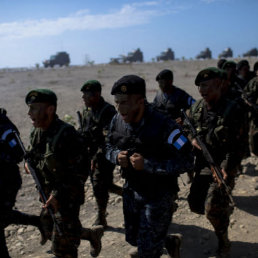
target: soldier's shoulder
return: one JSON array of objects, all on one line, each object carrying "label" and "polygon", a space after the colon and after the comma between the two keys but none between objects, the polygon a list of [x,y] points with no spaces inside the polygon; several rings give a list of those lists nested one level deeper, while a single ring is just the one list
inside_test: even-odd
[{"label": "soldier's shoulder", "polygon": [[104,111],[105,112],[112,113],[116,113],[116,111],[115,106],[106,101],[104,101],[104,107],[103,105]]},{"label": "soldier's shoulder", "polygon": [[202,99],[197,100],[194,104],[193,102],[193,104],[190,109],[191,109],[191,113],[192,111],[193,113],[198,111],[199,109],[203,107],[204,103],[204,100]]},{"label": "soldier's shoulder", "polygon": [[258,91],[258,76],[255,77],[249,81],[245,88],[245,90],[250,91]]}]

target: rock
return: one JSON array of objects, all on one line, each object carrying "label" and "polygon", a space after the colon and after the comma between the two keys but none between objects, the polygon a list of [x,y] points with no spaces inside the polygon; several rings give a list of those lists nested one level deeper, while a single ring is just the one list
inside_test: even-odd
[{"label": "rock", "polygon": [[120,196],[115,199],[115,203],[118,204],[122,202],[122,197]]},{"label": "rock", "polygon": [[18,235],[23,234],[25,229],[22,227],[18,229],[17,233]]},{"label": "rock", "polygon": [[232,227],[237,221],[235,219],[231,219],[230,222],[230,227]]},{"label": "rock", "polygon": [[27,227],[25,231],[27,232],[34,231],[35,231],[36,227],[30,225],[28,226]]},{"label": "rock", "polygon": [[245,227],[245,225],[240,225],[239,227],[242,229],[246,228]]}]

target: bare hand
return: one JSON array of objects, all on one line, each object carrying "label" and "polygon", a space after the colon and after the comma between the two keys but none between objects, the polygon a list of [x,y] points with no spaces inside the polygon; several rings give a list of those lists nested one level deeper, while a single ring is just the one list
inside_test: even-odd
[{"label": "bare hand", "polygon": [[[220,187],[222,183],[220,179],[217,175],[213,167],[211,167],[211,170],[213,178],[216,183],[218,183],[219,187]],[[224,180],[226,180],[228,176],[225,170],[223,169],[221,169],[221,172]]]},{"label": "bare hand", "polygon": [[94,172],[96,168],[96,162],[92,160],[91,161],[91,171]]},{"label": "bare hand", "polygon": [[27,162],[25,162],[24,165],[25,172],[28,174],[30,174],[30,172],[29,167]]},{"label": "bare hand", "polygon": [[181,117],[179,117],[175,119],[176,123],[180,125],[183,125],[183,121]]},{"label": "bare hand", "polygon": [[201,150],[201,148],[198,143],[196,139],[194,138],[191,142],[192,145],[196,148],[200,150]]},{"label": "bare hand", "polygon": [[128,151],[123,151],[119,152],[119,153],[117,157],[118,162],[120,166],[124,168],[128,167],[129,163],[128,158]]},{"label": "bare hand", "polygon": [[143,170],[144,168],[144,159],[142,155],[138,153],[134,153],[131,157],[130,155],[130,161],[134,169],[139,170]]},{"label": "bare hand", "polygon": [[58,202],[56,198],[52,195],[50,195],[50,196],[46,202],[43,206],[44,210],[45,209],[51,205],[53,207],[55,214],[58,210]]}]

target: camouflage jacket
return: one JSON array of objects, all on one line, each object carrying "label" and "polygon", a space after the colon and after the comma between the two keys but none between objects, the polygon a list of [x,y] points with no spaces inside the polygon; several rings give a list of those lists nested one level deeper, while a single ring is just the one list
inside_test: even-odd
[{"label": "camouflage jacket", "polygon": [[107,134],[111,121],[113,117],[116,113],[115,107],[107,102],[101,97],[99,104],[96,109],[86,108],[83,110],[82,121],[82,126],[81,133],[85,138],[90,150],[90,155],[93,156],[97,153],[104,151],[105,143],[105,138]]},{"label": "camouflage jacket", "polygon": [[45,131],[39,128],[34,128],[31,134],[30,139],[31,144],[29,153],[32,164],[47,195],[51,193],[53,195],[61,202],[70,200],[83,203],[84,199],[84,184],[87,178],[89,172],[87,152],[85,150],[84,141],[74,128],[74,127],[64,122],[56,117],[48,129]]},{"label": "camouflage jacket", "polygon": [[[219,165],[227,171],[232,170],[236,166],[239,159],[239,139],[241,139],[244,125],[243,120],[244,115],[243,111],[236,102],[223,98],[222,98],[212,110],[207,110],[206,105],[203,99],[199,100],[191,107],[189,117],[191,122],[204,143],[217,163]],[[197,172],[208,166],[201,151],[197,150],[195,151],[196,157],[196,172]]]},{"label": "camouflage jacket", "polygon": [[183,90],[175,86],[173,86],[173,91],[171,95],[164,94],[163,92],[159,91],[155,97],[153,101],[153,104],[158,110],[163,111],[169,115],[172,119],[177,119],[175,118],[181,117],[181,109],[186,110],[190,108],[190,107],[195,101],[190,95]]},{"label": "camouflage jacket", "polygon": [[245,92],[248,99],[248,101],[249,101],[254,104],[258,105],[258,76],[255,77],[251,80],[249,82],[244,89],[244,93]]}]

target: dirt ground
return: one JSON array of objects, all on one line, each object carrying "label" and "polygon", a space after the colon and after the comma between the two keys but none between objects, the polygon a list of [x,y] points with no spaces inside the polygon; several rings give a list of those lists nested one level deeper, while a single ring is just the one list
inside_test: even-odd
[{"label": "dirt ground", "polygon": [[[24,98],[28,91],[35,88],[49,88],[55,91],[58,97],[58,115],[62,120],[66,114],[72,117],[72,122],[76,123],[76,111],[83,108],[80,89],[85,80],[98,79],[103,85],[102,93],[105,99],[113,104],[113,97],[109,93],[114,82],[124,75],[131,74],[139,75],[146,80],[148,101],[152,101],[158,87],[154,77],[164,68],[174,70],[174,84],[185,90],[195,98],[199,99],[198,89],[194,85],[194,78],[201,69],[211,66],[216,66],[217,60],[207,60],[195,61],[191,60],[187,61],[177,61],[157,63],[114,65],[102,65],[47,69],[10,69],[0,70],[0,106],[6,109],[11,120],[16,124],[20,131],[22,140],[28,146],[28,138],[31,128],[30,120],[27,115],[28,109],[24,102]],[[243,172],[237,179],[233,195],[236,206],[230,222],[229,235],[232,242],[232,249],[231,254],[232,258],[258,257],[258,157],[250,157],[243,161]],[[189,187],[186,183],[186,176],[182,175],[181,180],[179,177],[180,190],[178,203],[179,207],[173,217],[173,221],[169,229],[170,233],[183,233],[183,242],[181,252],[183,258],[197,258],[214,257],[216,248],[216,238],[211,226],[205,217],[190,212],[186,199],[189,192]],[[122,198],[111,194],[109,202],[107,219],[109,226],[102,239],[102,250],[99,257],[110,258],[116,257],[120,258],[127,257],[131,246],[125,242],[124,233],[122,207]],[[54,257],[50,252],[50,241],[43,246],[39,244],[39,232],[33,226],[21,226],[11,225],[6,228],[7,243],[11,257],[16,258],[22,257],[43,258]],[[24,212],[38,214],[40,210],[40,205],[34,183],[30,175],[25,174],[21,165],[21,171],[23,179],[23,184],[17,199],[16,208]],[[81,208],[81,221],[84,227],[90,226],[94,220],[96,213],[95,202],[89,180],[85,185],[86,194],[86,202]],[[89,243],[82,240],[79,250],[79,257],[91,257],[89,253]],[[114,181],[118,184],[123,184],[117,169]],[[258,59],[249,59],[251,67]]]}]

